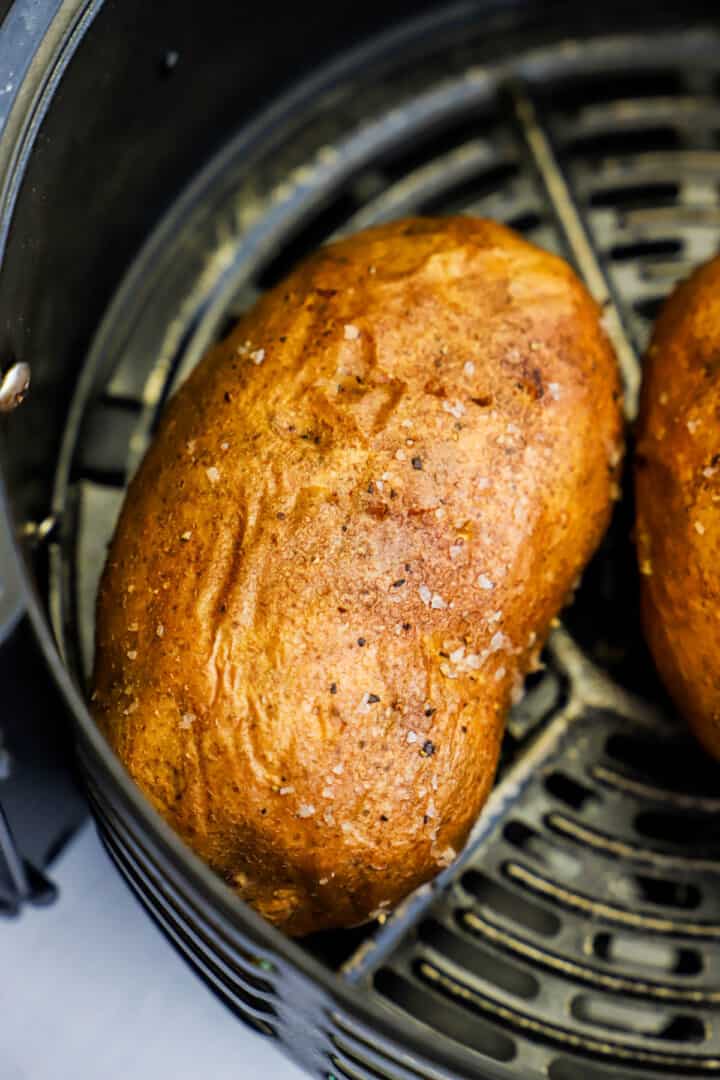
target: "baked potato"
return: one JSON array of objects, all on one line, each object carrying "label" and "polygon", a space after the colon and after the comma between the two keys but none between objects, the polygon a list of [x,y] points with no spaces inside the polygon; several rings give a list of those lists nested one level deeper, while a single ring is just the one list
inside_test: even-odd
[{"label": "baked potato", "polygon": [[636,458],[636,537],[642,584],[642,610],[645,633],[659,672],[677,706],[709,753],[720,758],[720,635],[717,628],[720,609],[720,438],[718,434],[718,411],[720,407],[720,257],[703,266],[677,288],[666,303],[657,322],[645,362]]},{"label": "baked potato", "polygon": [[462,846],[493,782],[508,703],[537,655],[554,617],[607,526],[621,442],[618,373],[596,306],[567,264],[493,222],[461,218],[407,220],[374,228],[323,248],[263,298],[203,360],[167,407],[156,436],[129,489],[99,591],[93,702],[95,716],[130,772],[161,814],[242,897],[291,935],[361,923],[392,905],[451,861]]}]

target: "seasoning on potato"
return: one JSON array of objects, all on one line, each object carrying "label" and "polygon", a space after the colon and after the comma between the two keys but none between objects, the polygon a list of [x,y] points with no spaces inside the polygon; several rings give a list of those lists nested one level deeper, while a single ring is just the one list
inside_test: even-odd
[{"label": "seasoning on potato", "polygon": [[567,264],[493,222],[461,217],[407,220],[374,228],[323,248],[259,301],[227,339],[210,351],[171,402],[124,504],[99,593],[94,714],[135,780],[188,844],[263,915],[292,934],[358,924],[387,909],[454,859],[492,786],[507,707],[543,644],[549,625],[607,526],[621,438],[618,373],[596,306]]},{"label": "seasoning on potato", "polygon": [[720,609],[720,571],[717,552],[720,539],[720,439],[718,435],[718,409],[720,405],[720,257],[700,268],[672,293],[658,320],[645,363],[636,463],[637,543],[641,576],[644,629],[659,672],[678,707],[708,751],[720,759],[720,672],[718,668],[718,613]]}]

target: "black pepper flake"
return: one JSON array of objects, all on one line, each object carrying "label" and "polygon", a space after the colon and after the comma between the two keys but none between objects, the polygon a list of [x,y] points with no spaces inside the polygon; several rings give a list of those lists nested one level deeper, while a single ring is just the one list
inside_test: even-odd
[{"label": "black pepper flake", "polygon": [[284,343],[287,341],[287,337],[283,335],[279,337],[279,341],[282,343]]},{"label": "black pepper flake", "polygon": [[267,810],[266,808],[262,808],[259,813],[263,816],[267,814]]},{"label": "black pepper flake", "polygon": [[404,563],[404,568],[407,573],[411,572],[411,564],[409,563]]},{"label": "black pepper flake", "polygon": [[344,525],[341,526],[341,530],[344,534],[345,533],[348,531],[348,526],[344,524]]},{"label": "black pepper flake", "polygon": [[280,512],[277,512],[276,516],[278,520],[284,520],[286,516],[284,512],[278,511]]},{"label": "black pepper flake", "polygon": [[467,726],[465,725],[464,724],[461,728],[461,732],[464,734],[466,734],[468,730]]},{"label": "black pepper flake", "polygon": [[430,820],[430,818],[426,813],[423,817],[423,822],[425,825],[429,824]]},{"label": "black pepper flake", "polygon": [[390,488],[390,498],[394,500],[397,496],[397,492],[394,488]]},{"label": "black pepper flake", "polygon": [[421,753],[425,756],[432,756],[435,752],[435,747],[434,743],[430,740],[426,740],[422,747]]},{"label": "black pepper flake", "polygon": [[357,642],[358,646],[363,647],[364,647],[366,643],[366,639],[363,637],[358,637]]},{"label": "black pepper flake", "polygon": [[335,682],[333,682],[330,686],[330,693],[334,695],[337,693],[337,686]]},{"label": "black pepper flake", "polygon": [[402,624],[402,629],[408,632],[411,628],[411,624],[407,622],[406,622]]},{"label": "black pepper flake", "polygon": [[406,579],[404,578],[400,578],[393,582],[392,588],[398,588],[402,586],[406,583]]},{"label": "black pepper flake", "polygon": [[229,403],[233,400],[229,391],[224,392],[224,399],[226,403]]},{"label": "black pepper flake", "polygon": [[434,707],[429,707],[425,709],[425,713],[424,713],[426,717],[431,717],[435,714],[436,710]]},{"label": "black pepper flake", "polygon": [[380,815],[380,820],[384,822],[386,822],[390,819],[389,818],[387,815],[383,814]]},{"label": "black pepper flake", "polygon": [[367,699],[368,704],[374,704],[380,702],[380,697],[373,693],[369,693]]},{"label": "black pepper flake", "polygon": [[367,487],[367,493],[372,494],[374,490],[373,484],[374,483],[370,482]]},{"label": "black pepper flake", "polygon": [[423,464],[422,459],[418,456],[413,457],[411,462],[414,469],[419,470],[423,470]]}]

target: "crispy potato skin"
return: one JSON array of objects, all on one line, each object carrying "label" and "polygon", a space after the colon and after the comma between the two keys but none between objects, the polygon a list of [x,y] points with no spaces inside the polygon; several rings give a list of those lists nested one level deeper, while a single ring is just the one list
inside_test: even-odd
[{"label": "crispy potato skin", "polygon": [[621,438],[616,363],[593,302],[567,265],[495,223],[464,218],[410,220],[374,228],[320,250],[266,296],[200,364],[169,405],[152,446],[130,487],[108,558],[98,603],[94,712],[111,743],[154,805],[197,852],[265,916],[292,934],[360,923],[436,873],[460,849],[492,785],[510,693],[533,661],[554,617],[606,527]]},{"label": "crispy potato skin", "polygon": [[638,558],[643,581],[642,606],[645,632],[659,672],[678,707],[708,751],[720,758],[720,667],[718,663],[720,592],[720,441],[718,434],[718,411],[720,407],[720,257],[702,267],[674,291],[660,314],[646,359],[637,448],[636,483]]}]

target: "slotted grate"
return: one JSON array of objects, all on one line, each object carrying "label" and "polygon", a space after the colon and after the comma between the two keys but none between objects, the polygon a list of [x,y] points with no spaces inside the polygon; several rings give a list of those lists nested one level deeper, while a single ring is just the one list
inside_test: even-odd
[{"label": "slotted grate", "polygon": [[[720,248],[720,30],[711,27],[548,42],[510,39],[490,54],[480,26],[469,26],[460,46],[442,44],[416,64],[401,56],[368,58],[329,93],[307,95],[229,148],[170,214],[131,272],[101,327],[76,397],[59,466],[54,512],[62,524],[51,547],[51,609],[65,657],[83,679],[91,666],[95,586],[127,478],[143,453],[163,403],[205,350],[262,291],[283,276],[297,259],[327,238],[405,214],[466,212],[498,218],[573,261],[600,302],[621,358],[628,415],[633,416],[640,376],[637,361],[662,298],[677,280]],[[622,503],[606,542],[548,650],[547,666],[510,717],[498,783],[461,859],[364,934],[308,943],[338,968],[337,978],[382,1007],[388,1019],[381,1033],[327,1002],[310,1065],[320,1075],[351,1080],[543,1076],[556,1080],[720,1074],[720,820],[717,770],[674,728],[640,642],[627,503]],[[275,975],[260,976],[251,955],[241,962],[181,900],[138,842],[96,796],[110,852],[156,919],[223,997],[255,1026],[286,1039],[301,1008]],[[430,1032],[434,1049],[421,1057],[399,1047]]]}]

